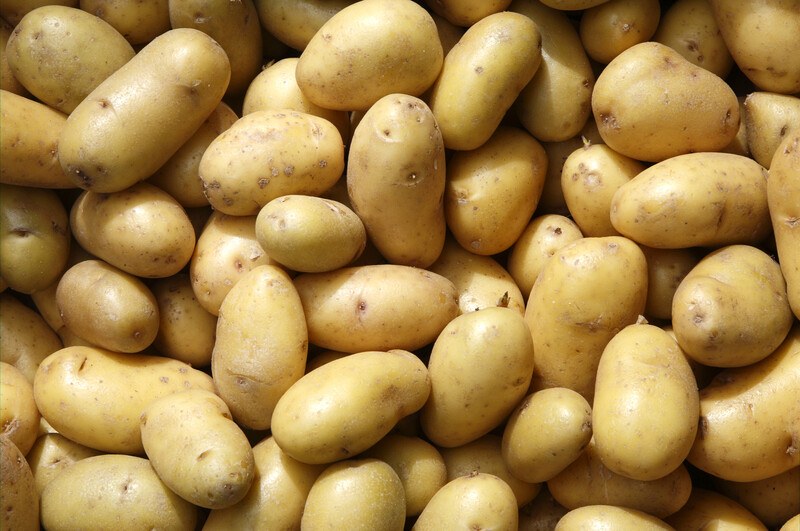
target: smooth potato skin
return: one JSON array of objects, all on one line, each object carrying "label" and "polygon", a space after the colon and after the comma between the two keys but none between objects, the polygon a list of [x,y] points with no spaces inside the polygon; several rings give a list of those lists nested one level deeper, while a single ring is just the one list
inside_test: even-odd
[{"label": "smooth potato skin", "polygon": [[767,169],[771,169],[771,163],[782,143],[786,141],[786,135],[795,136],[800,130],[800,97],[760,91],[748,93],[744,98],[743,104],[744,110],[742,119],[746,130],[747,145],[748,151],[752,158]]},{"label": "smooth potato skin", "polygon": [[48,325],[41,315],[22,302],[17,296],[7,290],[0,294],[0,361],[11,364],[23,373],[28,381],[32,384],[38,366],[48,355],[64,347],[58,335]]},{"label": "smooth potato skin", "polygon": [[645,512],[633,509],[610,505],[589,505],[571,510],[562,517],[555,526],[555,531],[567,531],[575,529],[635,529],[645,531],[672,531],[673,527],[661,520]]},{"label": "smooth potato skin", "polygon": [[583,44],[589,56],[594,60],[603,64],[607,64],[623,51],[636,44],[650,40],[659,25],[661,8],[659,0],[615,0],[611,2],[606,2],[588,9],[582,14],[579,26],[579,33]]},{"label": "smooth potato skin", "polygon": [[142,45],[148,43],[170,29],[170,25],[168,0],[152,0],[132,3],[116,0],[80,0],[80,8],[103,19],[120,33],[133,45]]},{"label": "smooth potato skin", "polygon": [[353,3],[352,0],[256,0],[255,3],[262,26],[279,40],[295,50],[303,51],[308,43],[326,21],[343,8]]},{"label": "smooth potato skin", "polygon": [[0,434],[0,478],[2,478],[2,488],[0,488],[0,504],[3,508],[1,522],[3,529],[26,531],[34,531],[39,529],[39,497],[35,487],[34,479],[31,469],[24,456],[10,439],[4,434]]},{"label": "smooth potato skin", "polygon": [[32,383],[27,380],[24,374],[15,367],[4,362],[0,362],[0,394],[3,398],[0,407],[0,426],[2,426],[2,434],[14,443],[23,455],[27,456],[37,438],[40,418],[39,412],[34,399]]},{"label": "smooth potato skin", "polygon": [[800,513],[800,465],[772,477],[752,482],[737,482],[719,479],[714,479],[713,486],[717,491],[740,504],[751,512],[765,525],[771,528],[776,528],[787,521],[793,516]]},{"label": "smooth potato skin", "polygon": [[39,436],[26,457],[33,473],[37,491],[40,495],[48,483],[63,470],[80,460],[91,456],[100,455],[101,452],[79,444],[57,433],[46,433]]},{"label": "smooth potato skin", "polygon": [[706,528],[751,530],[756,531],[766,531],[764,524],[744,507],[720,493],[703,488],[695,487],[685,505],[677,512],[665,518],[666,522],[678,529],[701,529]]}]

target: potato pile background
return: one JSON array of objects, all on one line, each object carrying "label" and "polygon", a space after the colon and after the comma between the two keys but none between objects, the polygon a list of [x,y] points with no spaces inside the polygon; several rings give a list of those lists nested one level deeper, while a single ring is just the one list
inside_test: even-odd
[{"label": "potato pile background", "polygon": [[0,529],[417,529],[800,529],[800,0],[362,0],[182,0],[50,2],[3,0],[0,86],[0,426]]}]

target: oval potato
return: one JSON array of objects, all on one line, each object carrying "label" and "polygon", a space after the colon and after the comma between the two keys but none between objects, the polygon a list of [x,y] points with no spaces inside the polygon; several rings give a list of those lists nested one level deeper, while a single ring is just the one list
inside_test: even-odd
[{"label": "oval potato", "polygon": [[37,438],[39,426],[40,416],[33,394],[33,387],[22,372],[15,367],[4,362],[0,362],[0,394],[3,398],[0,407],[0,425],[2,429],[2,435],[6,436],[19,450],[25,456],[29,453]]},{"label": "oval potato", "polygon": [[262,27],[281,42],[298,51],[303,51],[312,38],[329,18],[345,7],[353,3],[353,0],[254,0]]},{"label": "oval potato", "polygon": [[85,458],[102,454],[100,452],[77,443],[57,433],[46,433],[39,436],[26,457],[33,473],[37,491],[40,496],[46,485],[62,471],[76,462]]},{"label": "oval potato", "polygon": [[170,29],[168,0],[152,0],[132,3],[115,0],[80,0],[80,8],[104,20],[119,32],[133,45],[142,45],[150,42]]},{"label": "oval potato", "polygon": [[645,531],[672,531],[672,527],[663,521],[645,512],[634,509],[610,505],[590,505],[571,510],[560,519],[555,527],[555,531],[566,531],[574,529],[635,529]]},{"label": "oval potato", "polygon": [[61,340],[40,314],[25,304],[15,295],[8,291],[4,291],[0,296],[0,361],[12,365],[25,375],[26,379],[32,384],[39,364],[48,356],[63,347]]},{"label": "oval potato", "polygon": [[737,482],[719,479],[713,480],[713,486],[722,494],[746,508],[766,526],[770,528],[776,528],[787,521],[793,516],[800,513],[800,465],[772,477],[751,482]]},{"label": "oval potato", "polygon": [[678,529],[707,529],[716,528],[721,529],[763,531],[767,529],[761,521],[741,505],[717,492],[702,488],[694,487],[686,504],[677,512],[665,518],[666,522]]},{"label": "oval potato", "polygon": [[607,64],[623,51],[636,44],[651,40],[659,24],[661,9],[659,0],[610,0],[582,11],[579,26],[579,34],[588,56],[601,64]]},{"label": "oval potato", "polygon": [[34,530],[39,529],[40,519],[39,497],[35,487],[34,478],[30,467],[24,456],[10,439],[5,434],[0,434],[0,476],[2,480],[3,487],[0,491],[0,504],[3,508],[1,522],[3,529],[14,530]]}]

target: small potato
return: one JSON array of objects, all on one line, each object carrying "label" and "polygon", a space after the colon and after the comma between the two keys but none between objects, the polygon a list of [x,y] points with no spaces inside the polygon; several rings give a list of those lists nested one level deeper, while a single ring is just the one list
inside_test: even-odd
[{"label": "small potato", "polygon": [[0,485],[0,505],[3,509],[0,519],[0,527],[9,530],[34,531],[40,529],[40,520],[39,497],[35,487],[34,478],[30,467],[24,456],[12,441],[5,434],[0,434]]},{"label": "small potato", "polygon": [[783,341],[795,320],[787,299],[786,285],[779,265],[765,252],[755,247],[744,245],[733,245],[720,248],[706,255],[683,279],[674,294],[672,310],[672,326],[678,343],[685,354],[699,363],[717,367],[742,367],[758,362],[772,353]]},{"label": "small potato", "polygon": [[521,91],[532,79],[542,60],[541,47],[542,37],[536,24],[529,18],[518,13],[504,11],[488,15],[469,27],[457,44],[449,52],[429,96],[429,105],[441,130],[445,148],[456,150],[473,150],[483,145],[493,134]]},{"label": "small potato", "polygon": [[443,52],[434,21],[423,7],[410,0],[365,0],[344,7],[326,21],[308,42],[301,54],[296,69],[297,84],[308,99],[321,107],[336,110],[366,110],[383,96],[394,93],[400,93],[418,97],[433,84],[442,68]]},{"label": "small potato", "polygon": [[161,481],[148,460],[140,457],[116,454],[108,454],[85,458],[64,470],[46,486],[41,496],[41,522],[45,529],[56,531],[80,528],[90,530],[114,529],[123,521],[126,527],[140,529],[170,529],[192,531],[198,520],[197,508],[173,492]]},{"label": "small potato", "polygon": [[667,517],[665,521],[676,529],[720,529],[763,531],[768,530],[761,521],[741,505],[728,498],[720,493],[702,488],[695,487],[686,504],[677,512]]},{"label": "small potato", "polygon": [[56,193],[46,189],[0,184],[0,254],[3,258],[0,264],[0,275],[11,289],[26,294],[44,289],[57,280],[66,268],[70,245],[70,227],[67,212]]},{"label": "small potato", "polygon": [[284,452],[302,462],[313,464],[330,463],[348,458],[368,449],[380,440],[404,417],[419,410],[429,397],[431,385],[428,370],[420,359],[408,351],[394,350],[388,352],[370,351],[357,353],[328,363],[306,374],[296,382],[280,397],[273,414],[271,428],[273,437]]},{"label": "small potato", "polygon": [[301,299],[306,318],[310,343],[322,348],[352,353],[368,350],[385,350],[394,349],[415,350],[433,342],[445,326],[459,314],[457,291],[453,283],[441,275],[418,268],[391,264],[344,267],[327,273],[303,273],[293,280]]},{"label": "small potato", "polygon": [[502,439],[502,456],[513,476],[529,483],[542,483],[555,476],[580,456],[592,436],[592,411],[590,405],[583,396],[576,392],[565,388],[552,388],[539,391],[527,396],[513,411],[504,428]]},{"label": "small potato", "polygon": [[81,188],[103,193],[120,191],[151,176],[189,139],[220,103],[230,78],[230,65],[224,50],[212,38],[201,31],[189,28],[177,28],[161,34],[96,87],[71,113],[59,139],[58,158],[64,172]]},{"label": "small potato", "polygon": [[467,0],[424,0],[430,10],[457,26],[469,27],[489,15],[503,11],[507,8],[512,0]]},{"label": "small potato", "polygon": [[663,521],[645,512],[634,509],[610,505],[590,505],[574,509],[563,516],[555,526],[555,531],[569,531],[575,529],[634,529],[644,531],[673,531],[672,527]]},{"label": "small potato", "polygon": [[750,482],[737,482],[715,478],[713,484],[716,490],[749,510],[765,525],[770,528],[777,528],[793,516],[800,513],[800,467],[795,467],[780,474],[761,480]]},{"label": "small potato", "polygon": [[527,392],[534,368],[534,354],[530,330],[521,314],[508,308],[494,307],[463,314],[450,321],[434,342],[428,365],[431,383],[431,396],[420,412],[421,426],[427,438],[439,447],[456,447],[481,437],[499,425],[511,412]]},{"label": "small potato", "polygon": [[0,406],[0,425],[2,429],[2,435],[7,436],[17,447],[23,455],[27,455],[32,447],[37,437],[39,425],[40,415],[34,399],[32,383],[27,380],[24,374],[15,367],[4,362],[0,362],[0,395],[2,399]]},{"label": "small potato", "polygon": [[246,273],[231,289],[224,299],[220,308],[211,360],[211,370],[217,391],[230,408],[236,422],[251,429],[262,430],[269,429],[276,404],[283,394],[304,375],[308,349],[308,332],[300,298],[290,278],[282,269],[272,265],[262,265]]},{"label": "small potato", "polygon": [[6,291],[0,294],[0,361],[12,365],[25,375],[26,379],[32,384],[37,369],[42,360],[63,346],[59,337],[47,324],[40,314],[25,304],[16,296],[10,292]]},{"label": "small potato", "polygon": [[660,249],[644,246],[640,246],[646,258],[648,270],[648,279],[647,300],[644,313],[647,318],[671,321],[673,300],[676,291],[681,282],[701,258],[694,249]]},{"label": "small potato", "polygon": [[261,23],[265,30],[276,37],[279,41],[298,51],[303,51],[311,39],[328,19],[345,7],[353,3],[352,0],[254,0]]},{"label": "small potato", "polygon": [[349,265],[360,256],[366,245],[367,234],[363,223],[359,216],[344,204],[328,199],[303,195],[285,195],[272,200],[261,208],[256,219],[256,239],[272,259],[291,270],[301,272],[327,272]]},{"label": "small potato", "polygon": [[445,529],[466,529],[471,528],[511,531],[518,529],[519,516],[516,499],[512,490],[503,480],[491,474],[477,472],[456,478],[449,482],[436,493],[420,515],[412,528],[413,531],[439,531]]},{"label": "small potato", "polygon": [[88,457],[100,455],[100,452],[77,443],[57,433],[47,433],[38,437],[26,458],[30,465],[38,494],[40,495],[47,484],[61,472],[73,464]]},{"label": "small potato", "polygon": [[800,97],[758,91],[749,93],[745,98],[743,120],[745,124],[749,152],[758,163],[769,169],[774,156],[788,133],[800,134]]},{"label": "small potato", "polygon": [[[278,197],[291,194],[320,195],[333,186],[344,170],[344,149],[341,137],[335,126],[323,118],[297,111],[280,110],[276,111],[258,111],[245,115],[211,142],[201,158],[199,172],[208,200],[214,209],[226,214],[240,216],[256,215],[265,204]],[[242,158],[242,152],[249,154]]]},{"label": "small potato", "polygon": [[800,204],[795,199],[800,195],[800,180],[796,179],[800,171],[800,132],[795,132],[787,137],[780,145],[773,158],[767,183],[767,196],[771,221],[781,270],[786,282],[788,301],[796,318],[800,319],[800,250]]},{"label": "small potato", "polygon": [[135,56],[134,49],[118,31],[103,20],[81,9],[52,5],[37,8],[27,13],[15,28],[9,40],[6,50],[10,68],[14,75],[37,99],[66,114],[70,114],[85,97],[110,75]]},{"label": "small potato", "polygon": [[464,248],[476,254],[489,255],[497,254],[511,247],[524,230],[536,208],[542,191],[548,161],[544,150],[540,143],[523,129],[501,125],[484,144],[473,150],[456,152],[448,161],[444,198],[444,211],[447,225],[455,238]]},{"label": "small potato", "polygon": [[751,158],[728,153],[691,153],[673,157],[649,167],[617,190],[611,202],[611,223],[620,233],[643,245],[660,248],[685,248],[697,246],[718,247],[735,243],[757,245],[771,232],[767,202],[767,171]]},{"label": "small potato", "polygon": [[77,264],[66,271],[59,281],[56,294],[56,300],[65,326],[79,336],[92,344],[119,352],[141,352],[153,342],[158,332],[159,320],[158,304],[150,289],[139,278],[124,272],[100,260],[87,260]]},{"label": "small potato", "polygon": [[34,397],[42,416],[61,434],[80,444],[101,451],[115,453],[144,454],[138,421],[141,413],[150,402],[167,394],[187,389],[198,388],[214,392],[213,378],[177,360],[141,354],[120,354],[94,347],[75,346],[63,348],[47,357],[39,367],[34,382]]},{"label": "small potato", "polygon": [[393,469],[385,462],[371,458],[361,458],[332,464],[317,478],[308,495],[301,520],[301,529],[348,529],[362,531],[403,531],[405,522],[405,496],[402,482]]},{"label": "small potato", "polygon": [[143,2],[130,3],[117,0],[80,0],[80,8],[104,20],[118,31],[133,45],[147,44],[170,29],[170,25],[168,0],[150,0]]},{"label": "small potato", "polygon": [[599,63],[606,64],[623,51],[636,44],[651,40],[659,24],[661,7],[658,0],[610,0],[586,10],[581,15],[579,27],[580,37],[588,56]]}]

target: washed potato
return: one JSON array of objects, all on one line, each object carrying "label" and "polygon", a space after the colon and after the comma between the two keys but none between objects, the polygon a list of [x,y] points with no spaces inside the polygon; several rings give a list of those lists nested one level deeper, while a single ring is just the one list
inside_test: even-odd
[{"label": "washed potato", "polygon": [[415,350],[433,342],[445,326],[459,314],[458,294],[453,283],[441,275],[425,270],[408,266],[389,264],[352,266],[325,273],[304,273],[294,278],[294,284],[300,296],[307,321],[309,342],[321,348],[353,353],[368,350],[385,350],[394,349]]},{"label": "washed potato", "polygon": [[488,140],[475,150],[455,152],[448,161],[444,198],[444,211],[447,225],[455,238],[466,250],[481,255],[493,255],[510,248],[522,233],[536,208],[542,191],[548,160],[540,143],[524,130],[516,127],[499,126]]},{"label": "washed potato", "polygon": [[28,381],[23,373],[14,366],[4,362],[0,362],[0,395],[2,399],[0,406],[0,426],[2,426],[2,434],[8,437],[16,446],[23,455],[27,455],[35,442],[38,434],[40,415],[34,399],[32,383]]},{"label": "washed potato", "polygon": [[16,78],[11,70],[7,60],[6,46],[9,39],[14,28],[15,27],[4,19],[0,19],[0,89],[25,97],[30,96],[29,92],[25,88]]},{"label": "washed potato", "polygon": [[561,248],[545,263],[529,296],[525,317],[533,338],[535,361],[533,380],[534,390],[552,387],[566,387],[580,393],[591,403],[595,390],[596,370],[605,346],[617,332],[627,325],[635,323],[645,307],[647,286],[647,268],[644,255],[638,246],[628,239],[617,236],[581,238]]},{"label": "washed potato", "polygon": [[78,0],[59,0],[55,1],[43,0],[6,0],[0,8],[0,16],[13,26],[19,23],[22,18],[30,11],[38,7],[51,4],[56,4],[71,7],[78,7]]},{"label": "washed potato", "polygon": [[619,188],[612,199],[610,216],[612,225],[622,234],[642,245],[660,248],[684,248],[696,246],[718,247],[735,243],[757,245],[771,232],[766,194],[767,171],[755,161],[744,156],[727,153],[692,153],[673,157],[651,166]]},{"label": "washed potato", "polygon": [[134,48],[116,29],[100,18],[82,9],[57,5],[50,5],[37,8],[27,13],[17,25],[8,41],[6,52],[10,68],[14,75],[38,100],[66,114],[70,114],[85,97],[110,75],[135,56]]},{"label": "washed potato", "polygon": [[800,208],[795,200],[800,192],[800,183],[797,178],[800,167],[800,133],[796,132],[787,137],[781,144],[775,154],[769,172],[770,177],[767,182],[767,196],[770,214],[781,271],[786,282],[788,301],[796,318],[800,318],[800,250]]},{"label": "washed potato", "polygon": [[718,479],[714,480],[713,485],[722,494],[740,504],[751,512],[765,525],[770,528],[776,528],[787,521],[793,516],[800,513],[800,467],[795,467],[780,474],[761,480],[750,482],[740,482]]},{"label": "washed potato", "polygon": [[708,386],[700,390],[700,422],[698,436],[687,458],[693,466],[722,479],[744,482],[761,480],[784,472],[800,464],[800,435],[796,421],[800,415],[800,404],[795,397],[800,377],[800,326],[796,324],[778,349],[762,361],[743,367],[724,370],[717,375]]},{"label": "washed potato", "polygon": [[0,361],[10,364],[20,371],[32,385],[37,368],[43,359],[63,347],[60,337],[48,325],[40,314],[25,304],[15,294],[5,290],[0,296]]},{"label": "washed potato", "polygon": [[525,506],[520,508],[519,515],[519,531],[548,531],[553,530],[560,519],[569,511],[558,503],[547,490],[546,485],[543,485],[537,497],[530,503]]},{"label": "washed potato", "polygon": [[252,450],[254,455],[255,471],[251,488],[241,501],[225,509],[216,509],[211,511],[203,527],[204,531],[239,529],[299,529],[306,500],[314,482],[327,465],[312,465],[300,462],[290,457],[282,451],[271,435],[255,445]]},{"label": "washed potato", "polygon": [[555,476],[580,456],[592,436],[592,411],[591,406],[582,395],[570,389],[564,388],[549,388],[532,393],[519,403],[510,416],[503,430],[502,441],[502,456],[513,476],[529,483],[545,482]]},{"label": "washed potato", "polygon": [[38,493],[37,493],[31,468],[23,455],[16,446],[6,435],[0,433],[0,498],[0,505],[3,509],[0,521],[3,529],[14,530],[34,531],[39,529],[39,518],[40,514]]},{"label": "washed potato", "polygon": [[[453,23],[443,16],[438,14],[434,11],[429,11],[436,25],[438,34],[443,50],[443,55],[446,56],[449,52],[461,38],[467,29]],[[453,5],[458,6],[464,5],[464,2],[454,2]],[[499,0],[504,3],[507,0]]]},{"label": "washed potato", "polygon": [[656,0],[610,0],[581,12],[579,31],[581,41],[589,57],[602,64],[607,64],[623,51],[636,44],[651,40],[659,25],[660,17],[660,3]]},{"label": "washed potato", "polygon": [[265,30],[282,42],[298,51],[302,51],[324,23],[340,10],[354,2],[350,0],[254,0],[261,23]]},{"label": "washed potato", "polygon": [[720,529],[766,531],[766,526],[756,517],[741,505],[719,493],[702,488],[695,487],[686,504],[677,512],[665,518],[666,522],[678,529]]},{"label": "washed potato", "polygon": [[445,147],[456,150],[473,150],[484,144],[493,134],[521,91],[532,79],[542,60],[541,47],[542,37],[536,24],[526,16],[508,11],[488,15],[470,26],[459,41],[445,57],[441,72],[431,90],[429,104],[442,135]]},{"label": "washed potato", "polygon": [[47,484],[61,472],[76,462],[91,456],[100,455],[100,452],[77,443],[57,433],[45,433],[37,438],[26,458],[31,468],[33,474],[37,492],[41,494]]},{"label": "washed potato", "polygon": [[560,10],[573,11],[589,9],[608,1],[610,0],[543,0],[541,3],[551,8]]},{"label": "washed potato", "polygon": [[614,58],[599,75],[592,94],[592,111],[604,142],[617,152],[638,160],[656,162],[687,153],[721,150],[733,140],[738,130],[740,116],[736,94],[726,82],[712,73],[691,63],[670,47],[656,42],[643,42],[627,49]]},{"label": "washed potato", "polygon": [[108,454],[85,458],[75,463],[55,477],[45,488],[41,496],[41,523],[44,528],[50,530],[65,530],[78,528],[90,530],[112,529],[124,522],[129,528],[194,530],[198,519],[197,508],[173,492],[161,481],[148,460],[141,457],[117,454]]},{"label": "washed potato", "polygon": [[73,346],[56,351],[44,360],[37,371],[34,383],[34,395],[37,406],[43,417],[60,433],[78,443],[94,449],[112,453],[144,454],[138,418],[148,403],[164,395],[187,389],[198,388],[214,392],[212,377],[182,362],[166,358],[141,354],[120,354],[95,347]]},{"label": "washed potato", "polygon": [[[208,200],[214,209],[226,214],[240,216],[256,215],[265,204],[278,197],[291,194],[320,195],[332,187],[342,174],[344,167],[344,149],[341,136],[335,126],[325,119],[303,112],[284,110],[268,111],[251,112],[242,117],[210,143],[200,160],[199,171]],[[248,153],[248,157],[242,157],[243,152]]]},{"label": "washed potato", "polygon": [[361,218],[371,241],[389,263],[427,268],[438,258],[445,240],[446,227],[443,200],[446,173],[445,152],[440,124],[430,109],[420,98],[402,94],[390,94],[381,98],[370,107],[354,130],[349,149],[346,180],[349,199],[356,214]]},{"label": "washed potato", "polygon": [[743,118],[747,132],[748,148],[751,155],[758,163],[768,169],[779,147],[787,134],[797,133],[800,129],[800,97],[757,91],[747,95],[744,101],[744,113]]},{"label": "washed potato", "polygon": [[243,275],[227,294],[220,308],[211,360],[211,370],[217,391],[230,408],[234,419],[243,426],[258,430],[269,429],[276,404],[283,394],[304,374],[308,348],[308,333],[300,298],[289,276],[277,266],[263,264]]},{"label": "washed potato", "polygon": [[678,343],[685,354],[701,364],[719,367],[740,367],[750,365],[767,357],[783,342],[795,320],[787,299],[786,285],[779,265],[764,251],[748,245],[733,245],[720,248],[706,255],[683,279],[674,294],[672,310],[672,325]]},{"label": "washed potato", "polygon": [[503,11],[507,8],[512,0],[471,0],[467,1],[461,0],[426,0],[425,3],[430,10],[446,20],[450,23],[458,26],[469,27],[489,15]]},{"label": "washed potato", "polygon": [[448,323],[434,342],[428,365],[431,384],[430,397],[420,411],[421,426],[427,438],[439,447],[455,447],[473,441],[494,429],[507,417],[527,392],[534,368],[534,353],[530,330],[521,314],[509,308],[493,307],[462,314]]},{"label": "washed potato", "polygon": [[168,0],[152,0],[145,2],[128,3],[115,0],[80,0],[80,8],[104,20],[119,32],[133,45],[143,45],[153,40],[170,29],[170,24]]},{"label": "washed potato", "polygon": [[660,249],[644,246],[639,246],[645,255],[648,271],[648,281],[647,300],[644,313],[647,318],[671,321],[674,295],[683,278],[688,274],[701,258],[694,249]]},{"label": "washed potato", "polygon": [[177,28],[161,34],[100,84],[72,111],[59,139],[58,158],[64,172],[81,188],[103,193],[120,191],[151,176],[189,139],[219,104],[230,79],[230,65],[224,50],[210,37],[201,31],[189,28]]},{"label": "washed potato", "polygon": [[634,509],[611,505],[589,505],[574,509],[566,514],[560,519],[555,527],[555,531],[566,531],[574,529],[633,529],[645,531],[670,531],[674,528],[661,520],[645,512]]},{"label": "washed potato", "polygon": [[272,435],[282,450],[299,461],[311,464],[330,463],[351,457],[369,448],[380,440],[404,417],[419,410],[429,397],[431,386],[428,370],[420,359],[408,351],[392,350],[387,352],[373,351],[360,352],[328,363],[306,374],[291,386],[279,399],[272,417]]}]

